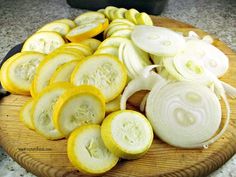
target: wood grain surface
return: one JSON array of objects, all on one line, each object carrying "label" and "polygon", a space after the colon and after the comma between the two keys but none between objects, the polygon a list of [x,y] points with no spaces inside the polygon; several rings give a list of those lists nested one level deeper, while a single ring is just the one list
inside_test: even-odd
[{"label": "wood grain surface", "polygon": [[[207,149],[187,150],[173,147],[161,141],[156,136],[150,149],[146,155],[140,159],[131,161],[122,160],[110,171],[103,176],[121,177],[144,176],[159,176],[178,177],[182,176],[187,177],[198,177],[207,175],[221,166],[232,156],[236,153],[236,100],[229,99],[230,105],[232,110],[230,124],[227,130],[221,138]],[[30,97],[15,95],[10,95],[0,100],[0,144],[12,158],[18,162],[23,167],[37,176],[42,177],[70,177],[85,176],[85,175],[76,170],[70,163],[67,157],[66,146],[66,140],[52,141],[47,140],[43,137],[25,127],[19,120],[19,110],[23,103],[27,101]],[[222,42],[215,38],[214,45],[221,49],[230,59],[230,66],[229,71],[221,79],[236,87],[236,54]],[[167,27],[185,33],[191,30],[196,32],[201,36],[206,34],[205,32],[190,25],[170,19],[162,17],[152,17],[155,23],[155,25]],[[130,108],[136,108],[145,92],[141,92],[131,97],[129,101]]]}]

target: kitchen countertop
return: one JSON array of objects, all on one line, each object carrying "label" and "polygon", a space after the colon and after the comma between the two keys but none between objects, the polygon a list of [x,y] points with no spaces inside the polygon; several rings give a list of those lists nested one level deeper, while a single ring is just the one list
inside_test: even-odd
[{"label": "kitchen countertop", "polygon": [[[20,43],[45,23],[61,18],[73,18],[84,11],[71,8],[67,5],[65,0],[20,0],[0,0],[0,59],[2,59],[11,48]],[[179,20],[193,25],[217,36],[236,52],[236,0],[169,0],[169,1],[165,9],[161,15]],[[0,146],[0,177],[30,177],[34,176],[21,167],[5,153],[3,149]],[[226,164],[216,171],[212,173],[209,177],[236,177],[236,154]]]}]

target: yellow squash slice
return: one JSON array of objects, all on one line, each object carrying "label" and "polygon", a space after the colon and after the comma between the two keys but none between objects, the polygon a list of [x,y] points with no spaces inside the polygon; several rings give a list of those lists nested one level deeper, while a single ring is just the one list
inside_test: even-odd
[{"label": "yellow squash slice", "polygon": [[153,22],[151,18],[147,13],[143,12],[136,15],[136,20],[138,25],[148,25],[153,26]]},{"label": "yellow squash slice", "polygon": [[118,10],[118,8],[113,6],[107,6],[105,9],[104,13],[109,20],[112,21],[114,19],[116,10]]},{"label": "yellow squash slice", "polygon": [[92,23],[96,22],[101,19],[104,19],[105,17],[102,13],[98,12],[89,11],[91,12],[87,12],[82,14],[75,18],[74,22],[75,20],[75,22],[78,26],[80,25],[89,24],[87,23]]},{"label": "yellow squash slice", "polygon": [[121,46],[119,45],[130,40],[126,39],[128,38],[122,37],[110,37],[106,39],[100,44],[101,45],[97,48],[99,49],[103,47],[110,46],[117,47]]},{"label": "yellow squash slice", "polygon": [[14,55],[6,61],[4,62],[1,68],[0,76],[1,82],[2,87],[7,91],[14,94],[19,94],[28,95],[28,92],[22,92],[22,90],[18,90],[18,89],[9,84],[9,81],[7,75],[8,75],[7,70],[8,67],[11,62],[21,54],[19,53],[18,53]]},{"label": "yellow squash slice", "polygon": [[134,23],[126,19],[117,19],[113,20],[110,24],[110,25],[114,25],[117,24],[115,25],[119,24],[121,25],[125,24],[131,26],[133,26],[134,28],[135,24]]},{"label": "yellow squash slice", "polygon": [[38,32],[43,31],[49,31],[56,32],[63,36],[65,36],[70,30],[70,26],[64,23],[58,22],[52,22],[50,23],[49,23],[45,25],[41,28],[38,31]]},{"label": "yellow squash slice", "polygon": [[102,42],[98,40],[93,38],[88,38],[90,39],[86,39],[80,42],[80,43],[88,46],[93,52],[97,50],[97,49],[101,43]]},{"label": "yellow squash slice", "polygon": [[59,48],[59,50],[62,50],[73,49],[77,50],[83,54],[84,56],[88,56],[92,55],[93,52],[91,48],[84,44],[80,43],[68,43]]},{"label": "yellow squash slice", "polygon": [[59,67],[58,68],[52,75],[50,80],[50,84],[52,84],[58,82],[70,82],[71,75],[74,69],[79,62],[80,61],[70,61],[72,62],[68,62],[64,64]]},{"label": "yellow squash slice", "polygon": [[126,19],[127,19],[135,24],[137,24],[136,16],[140,13],[135,9],[129,9],[129,10],[125,12],[125,15]]},{"label": "yellow squash slice", "polygon": [[102,140],[101,135],[101,129],[99,125],[85,125],[78,128],[74,131],[71,134],[68,140],[67,145],[67,150],[69,159],[74,166],[80,171],[87,174],[92,174],[92,175],[105,173],[106,172],[113,168],[117,163],[119,159],[119,158],[112,154],[105,146]]},{"label": "yellow squash slice", "polygon": [[134,111],[129,110],[120,111],[114,112],[108,115],[104,120],[101,127],[101,135],[105,145],[112,153],[119,157],[126,159],[135,159],[140,157],[146,153],[150,147],[152,143],[153,139],[153,131],[151,126],[148,120],[141,113]]},{"label": "yellow squash slice", "polygon": [[118,47],[109,46],[105,46],[105,47],[100,48],[97,50],[96,51],[94,54],[108,54],[113,55],[117,57],[119,57],[119,51]]},{"label": "yellow squash slice", "polygon": [[98,22],[94,23],[90,23],[84,24],[72,29],[66,36],[67,39],[73,42],[79,42],[81,41],[95,36],[102,32],[104,29],[103,24]]},{"label": "yellow squash slice", "polygon": [[107,103],[106,104],[106,113],[109,113],[120,110],[120,105],[121,95],[120,95],[111,101]]},{"label": "yellow squash slice", "polygon": [[33,103],[33,99],[31,99],[25,103],[21,109],[20,114],[20,119],[29,129],[33,129],[34,131],[34,126],[32,122],[32,117],[31,119],[32,114],[31,114]]},{"label": "yellow squash slice", "polygon": [[35,96],[40,92],[48,85],[52,75],[57,69],[59,67],[64,63],[76,60],[81,60],[85,57],[82,55],[76,55],[69,52],[69,53],[65,51],[61,52],[55,52],[49,55],[41,62],[36,71],[36,73],[32,85],[33,83],[32,90],[30,90],[34,93],[31,95]]},{"label": "yellow squash slice", "polygon": [[52,85],[51,85],[43,90],[36,98],[33,105],[32,112],[32,117],[31,115],[33,125],[34,125],[36,132],[37,132],[42,135],[48,139],[53,140],[60,139],[64,137],[64,135],[57,130],[53,122],[53,114],[54,106],[57,101],[61,95],[69,89],[74,88],[72,87],[74,86],[69,83],[56,83]]},{"label": "yellow squash slice", "polygon": [[33,51],[42,53],[47,54],[51,53],[53,51],[58,48],[65,43],[64,39],[61,36],[61,35],[55,32],[38,32],[34,34],[26,40],[22,48],[22,51]]},{"label": "yellow squash slice", "polygon": [[92,86],[89,86],[83,85],[73,89],[69,90],[62,95],[55,106],[54,109],[53,119],[55,124],[57,128],[63,135],[68,136],[74,129],[83,125],[90,124],[100,124],[104,118],[105,116],[105,101],[103,96],[101,92],[96,88]]},{"label": "yellow squash slice", "polygon": [[58,22],[66,24],[70,26],[70,28],[74,28],[76,26],[75,22],[69,19],[63,18],[65,19],[59,19],[52,22]]},{"label": "yellow squash slice", "polygon": [[73,72],[71,78],[71,82],[75,85],[80,85],[84,84],[88,85],[92,85],[96,87],[102,92],[105,97],[106,102],[108,102],[112,100],[118,96],[122,91],[124,88],[126,84],[127,76],[126,70],[124,66],[115,56],[105,54],[101,54],[99,55],[94,55],[89,57],[85,60],[81,61],[77,66]]},{"label": "yellow squash slice", "polygon": [[128,9],[123,8],[119,8],[118,11],[117,9],[114,15],[115,19],[124,19],[125,18],[125,14],[127,10]]},{"label": "yellow squash slice", "polygon": [[19,53],[18,57],[11,58],[8,60],[11,60],[10,64],[8,65],[7,72],[7,76],[8,84],[20,91],[20,93],[26,93],[30,94],[30,90],[31,84],[35,74],[36,69],[41,61],[45,58],[45,55],[41,53],[35,52],[23,52]]}]

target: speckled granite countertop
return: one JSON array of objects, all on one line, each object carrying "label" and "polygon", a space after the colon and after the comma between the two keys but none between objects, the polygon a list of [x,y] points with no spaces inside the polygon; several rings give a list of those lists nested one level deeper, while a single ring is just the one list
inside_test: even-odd
[{"label": "speckled granite countertop", "polygon": [[[70,8],[66,3],[65,0],[10,0],[0,0],[0,60],[4,57],[8,50],[17,44],[20,43],[41,26],[46,23],[59,18],[73,18],[84,11]],[[186,22],[217,36],[231,47],[236,52],[236,0],[169,0],[169,1],[162,15]],[[0,146],[0,177],[32,177],[32,174],[28,173],[8,156]],[[231,159],[225,165],[215,172],[210,175],[210,177],[236,177],[236,155]]]}]

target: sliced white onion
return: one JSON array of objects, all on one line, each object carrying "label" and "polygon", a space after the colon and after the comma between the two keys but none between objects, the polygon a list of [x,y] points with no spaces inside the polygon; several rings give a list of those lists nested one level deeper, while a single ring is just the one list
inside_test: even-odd
[{"label": "sliced white onion", "polygon": [[138,76],[139,74],[145,66],[151,65],[151,63],[149,59],[149,55],[145,52],[140,49],[133,44],[132,41],[128,40],[127,41],[122,43],[119,48],[119,56],[120,60],[122,60],[127,69],[128,73],[128,76],[132,79]]},{"label": "sliced white onion", "polygon": [[205,41],[202,40],[191,40],[187,41],[186,46],[186,48],[185,52],[188,53],[193,56],[198,56],[196,57],[203,67],[204,67],[218,77],[218,78],[224,75],[228,69],[229,65],[229,60],[227,56],[224,53],[214,46],[207,42],[204,42],[207,40],[208,40],[206,36],[205,40]]},{"label": "sliced white onion", "polygon": [[122,95],[120,105],[121,110],[125,110],[126,108],[126,103],[129,97],[135,93],[141,90],[151,90],[154,86],[155,84],[159,84],[161,85],[167,82],[160,76],[156,73],[152,72],[149,71],[155,67],[157,66],[155,65],[151,65],[144,69],[139,76],[129,82],[129,83],[126,87]]},{"label": "sliced white onion", "polygon": [[213,143],[223,134],[227,127],[229,122],[230,112],[229,104],[224,94],[221,95],[225,103],[227,111],[226,120],[224,125],[220,132],[217,135],[213,136],[219,128],[221,120],[221,107],[218,99],[215,94],[206,87],[196,83],[190,82],[181,81],[179,82],[168,84],[163,87],[163,86],[157,84],[152,90],[149,95],[147,100],[146,111],[147,116],[150,121],[157,136],[158,136],[164,141],[174,146],[186,148],[204,148],[208,147],[208,145]]},{"label": "sliced white onion", "polygon": [[185,40],[183,36],[169,29],[162,27],[151,26],[141,25],[137,25],[134,29],[131,35],[131,38],[134,43],[140,48],[145,51],[152,54],[160,56],[173,56],[177,54],[179,52],[184,49],[185,45]]},{"label": "sliced white onion", "polygon": [[139,106],[140,110],[140,111],[144,112],[145,110],[146,103],[149,93],[147,93],[144,97],[140,104],[140,108]]}]

